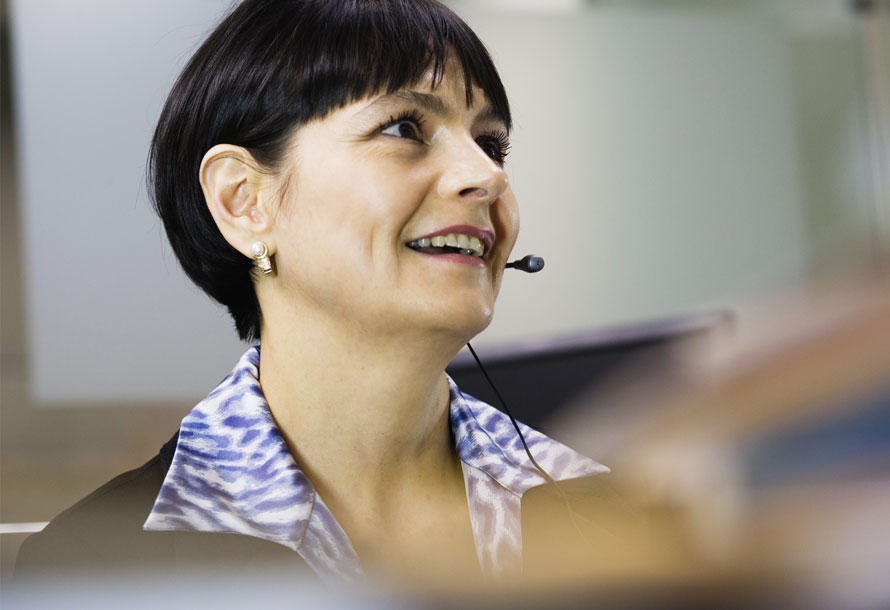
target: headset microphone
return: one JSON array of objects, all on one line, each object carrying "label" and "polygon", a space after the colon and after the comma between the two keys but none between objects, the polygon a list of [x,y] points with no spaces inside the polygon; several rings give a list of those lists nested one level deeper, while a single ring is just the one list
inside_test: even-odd
[{"label": "headset microphone", "polygon": [[[545,470],[536,461],[529,448],[516,420],[508,408],[506,403],[471,345],[467,343],[468,348],[486,380],[491,387],[503,408],[503,411],[507,414],[515,429],[524,449],[532,464],[547,482],[554,485],[568,506],[567,499],[559,486]],[[518,269],[530,273],[535,273],[544,268],[544,261],[542,257],[530,254],[510,263],[506,264],[506,268]]]},{"label": "headset microphone", "polygon": [[[561,485],[550,476],[548,472],[541,467],[535,459],[515,418],[510,411],[505,401],[492,380],[472,346],[467,342],[468,348],[486,380],[491,387],[514,427],[524,449],[531,463],[545,481],[553,486],[567,509],[571,522],[582,538],[587,538],[578,522],[577,514]],[[544,266],[544,258],[534,255],[527,255],[521,259],[508,263],[505,268],[519,269],[528,273],[539,272]]]},{"label": "headset microphone", "polygon": [[512,268],[524,271],[528,273],[535,273],[544,268],[544,260],[542,257],[530,254],[518,260],[511,262],[506,265],[506,268]]}]

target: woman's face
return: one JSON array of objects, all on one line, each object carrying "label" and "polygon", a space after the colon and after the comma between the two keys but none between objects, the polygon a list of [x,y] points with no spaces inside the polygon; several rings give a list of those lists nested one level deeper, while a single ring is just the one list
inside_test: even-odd
[{"label": "woman's face", "polygon": [[[282,171],[282,200],[273,225],[277,275],[272,288],[297,317],[308,308],[367,332],[414,328],[453,332],[468,340],[489,324],[504,268],[517,236],[519,225],[518,207],[502,164],[508,148],[506,125],[494,115],[482,90],[474,88],[473,105],[467,106],[463,75],[451,61],[442,81],[433,89],[428,80],[409,88],[360,100],[297,130]],[[263,308],[267,323],[274,323]]]}]

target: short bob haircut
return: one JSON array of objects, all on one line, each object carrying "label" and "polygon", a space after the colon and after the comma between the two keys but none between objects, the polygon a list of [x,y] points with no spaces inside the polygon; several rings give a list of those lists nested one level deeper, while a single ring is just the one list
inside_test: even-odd
[{"label": "short bob haircut", "polygon": [[242,341],[259,339],[261,316],[252,278],[252,261],[226,243],[207,208],[197,176],[202,158],[213,145],[224,143],[245,147],[265,171],[277,171],[290,137],[300,126],[369,95],[392,92],[418,83],[429,69],[434,86],[441,81],[450,54],[462,67],[468,104],[472,102],[472,85],[479,86],[505,125],[511,126],[510,108],[503,85],[485,46],[460,18],[436,0],[244,0],[214,30],[185,67],[167,99],[154,134],[149,157],[148,178],[153,205],[162,220],[173,249],[189,278],[211,297],[228,308]]}]

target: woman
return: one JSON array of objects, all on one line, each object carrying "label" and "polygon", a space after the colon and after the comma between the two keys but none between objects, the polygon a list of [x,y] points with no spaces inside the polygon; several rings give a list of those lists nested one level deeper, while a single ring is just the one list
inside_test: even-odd
[{"label": "woman", "polygon": [[[248,350],[230,375],[184,418],[179,432],[152,462],[111,482],[55,520],[22,548],[20,569],[72,562],[173,564],[178,561],[262,556],[298,563],[329,582],[356,581],[373,574],[403,580],[463,567],[466,577],[516,575],[522,563],[521,496],[546,480],[530,461],[508,419],[497,410],[460,393],[443,369],[463,345],[490,323],[504,267],[519,231],[518,208],[504,169],[511,119],[506,94],[488,53],[466,24],[436,0],[245,0],[217,27],[186,67],[169,96],[151,146],[151,182],[155,204],[175,252],[189,277],[230,311],[241,339],[262,343]],[[574,478],[607,470],[538,433],[522,428],[537,462],[555,479]]]}]

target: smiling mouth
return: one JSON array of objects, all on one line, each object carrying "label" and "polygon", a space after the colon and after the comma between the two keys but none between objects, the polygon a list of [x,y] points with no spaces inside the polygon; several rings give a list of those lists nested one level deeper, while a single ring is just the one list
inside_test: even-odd
[{"label": "smiling mouth", "polygon": [[410,248],[416,251],[428,254],[447,254],[454,253],[481,258],[485,255],[485,247],[479,238],[459,233],[448,233],[448,234],[414,240],[405,244]]}]

